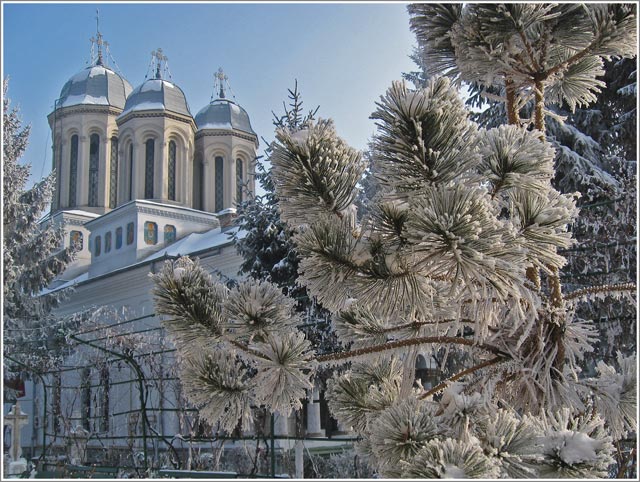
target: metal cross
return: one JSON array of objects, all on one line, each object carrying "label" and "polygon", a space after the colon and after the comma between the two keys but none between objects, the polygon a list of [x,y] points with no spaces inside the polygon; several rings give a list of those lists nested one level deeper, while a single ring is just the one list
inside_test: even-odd
[{"label": "metal cross", "polygon": [[156,78],[160,80],[161,76],[162,62],[166,62],[167,58],[163,53],[162,48],[158,48],[157,50],[151,52],[152,57],[155,59],[156,63]]},{"label": "metal cross", "polygon": [[219,67],[217,73],[213,75],[218,84],[219,82],[219,98],[225,98],[224,87],[224,82],[228,80],[228,78],[224,73],[222,67]]}]

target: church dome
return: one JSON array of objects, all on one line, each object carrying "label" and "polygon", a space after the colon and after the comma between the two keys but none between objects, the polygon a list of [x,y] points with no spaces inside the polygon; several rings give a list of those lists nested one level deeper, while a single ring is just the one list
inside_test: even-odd
[{"label": "church dome", "polygon": [[225,98],[218,98],[199,111],[195,117],[195,122],[198,130],[209,129],[236,129],[254,135],[256,135],[251,126],[249,117],[247,113],[244,109],[234,102]]},{"label": "church dome", "polygon": [[191,114],[184,93],[178,86],[169,81],[157,78],[147,80],[133,90],[127,98],[124,106],[124,110],[121,116],[129,112],[136,111],[163,110],[191,117]]},{"label": "church dome", "polygon": [[102,65],[94,65],[83,70],[67,81],[63,87],[58,100],[56,104],[56,108],[67,107],[77,105],[104,105],[116,107],[122,109],[125,105],[125,101],[127,97],[132,91],[132,87],[128,81],[110,69]]}]

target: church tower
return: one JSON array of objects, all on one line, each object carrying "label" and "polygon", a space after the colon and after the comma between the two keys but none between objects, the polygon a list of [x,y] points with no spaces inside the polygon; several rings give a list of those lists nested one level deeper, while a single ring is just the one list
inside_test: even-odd
[{"label": "church tower", "polygon": [[97,37],[91,39],[93,45],[97,47],[97,54],[92,56],[91,65],[70,78],[64,85],[53,111],[48,117],[53,139],[54,165],[57,175],[57,184],[52,206],[52,214],[62,210],[79,210],[100,215],[117,205],[119,150],[118,128],[115,121],[125,106],[125,102],[132,89],[129,82],[105,64],[103,49],[108,46],[97,28]]},{"label": "church tower", "polygon": [[196,114],[195,119],[197,130],[195,137],[195,153],[193,169],[194,201],[194,208],[216,213],[223,218],[235,212],[235,206],[246,199],[246,190],[254,192],[254,179],[256,152],[258,145],[258,138],[251,126],[247,112],[234,101],[227,98],[225,90],[226,77],[220,68],[215,76],[214,89],[211,102]]},{"label": "church tower", "polygon": [[167,79],[166,57],[162,54],[162,48],[152,52],[153,75],[133,90],[127,99],[122,113],[115,119],[119,130],[123,165],[120,174],[120,186],[117,205],[123,204],[136,199],[146,199],[168,204],[192,207],[192,162],[194,147],[193,139],[196,131],[196,126],[183,91],[174,83]]}]

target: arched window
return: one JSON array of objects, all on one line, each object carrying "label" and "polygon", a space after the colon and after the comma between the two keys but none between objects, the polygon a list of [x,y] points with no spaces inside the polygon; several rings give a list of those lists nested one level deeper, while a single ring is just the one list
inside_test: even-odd
[{"label": "arched window", "polygon": [[127,245],[131,245],[134,241],[135,237],[134,228],[134,224],[135,223],[131,222],[127,224]]},{"label": "arched window", "polygon": [[109,208],[115,208],[117,203],[117,187],[118,165],[118,138],[115,136],[111,138],[111,146],[110,169],[110,193]]},{"label": "arched window", "polygon": [[157,223],[147,221],[144,225],[144,240],[146,244],[153,245],[157,243]]},{"label": "arched window", "polygon": [[146,141],[145,162],[145,199],[152,199],[154,195],[153,190],[154,192],[154,139],[150,139]]},{"label": "arched window", "polygon": [[73,230],[70,232],[70,236],[71,244],[74,246],[79,250],[83,250],[83,234],[81,231]]},{"label": "arched window", "polygon": [[105,245],[104,250],[105,254],[109,252],[110,252],[112,244],[112,235],[111,231],[110,231],[105,234]]},{"label": "arched window", "polygon": [[133,184],[134,162],[134,155],[133,142],[129,146],[129,166],[128,193],[127,197],[129,201],[133,199]]},{"label": "arched window", "polygon": [[223,204],[224,200],[223,195],[223,166],[224,162],[222,157],[215,157],[215,206],[214,211],[217,212],[223,210]]},{"label": "arched window", "polygon": [[168,199],[175,201],[176,199],[176,190],[175,186],[176,182],[176,144],[173,140],[169,142],[168,163]]},{"label": "arched window", "polygon": [[115,233],[115,249],[119,249],[122,247],[123,235],[123,231],[122,227],[117,227]]},{"label": "arched window", "polygon": [[243,191],[244,187],[243,180],[243,161],[239,157],[236,161],[236,202],[239,206],[243,200]]},{"label": "arched window", "polygon": [[100,138],[98,134],[92,134],[90,137],[89,162],[89,187],[88,206],[98,206],[98,193],[99,171],[99,152]]},{"label": "arched window", "polygon": [[74,134],[71,138],[70,147],[70,167],[69,190],[69,201],[68,203],[69,207],[75,207],[77,202],[76,198],[77,178],[78,150],[78,136]]},{"label": "arched window", "polygon": [[100,256],[101,252],[101,238],[100,236],[96,236],[94,242],[94,254],[96,257]]},{"label": "arched window", "polygon": [[165,225],[164,230],[164,240],[165,244],[169,244],[174,242],[176,239],[176,230],[175,226],[171,225]]}]

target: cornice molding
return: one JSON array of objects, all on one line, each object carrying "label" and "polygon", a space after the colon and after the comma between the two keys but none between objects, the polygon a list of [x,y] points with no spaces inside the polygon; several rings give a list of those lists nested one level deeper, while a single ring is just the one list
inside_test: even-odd
[{"label": "cornice molding", "polygon": [[185,123],[191,126],[193,131],[196,131],[195,121],[190,117],[166,111],[148,112],[135,111],[131,111],[124,115],[123,117],[116,119],[116,123],[119,127],[123,124],[131,119],[136,118],[167,118],[181,122]]},{"label": "cornice molding", "polygon": [[257,148],[258,144],[258,139],[256,135],[249,134],[233,129],[234,130],[218,129],[204,129],[196,132],[195,139],[197,140],[203,137],[207,137],[211,136],[216,137],[229,136],[229,135],[243,139],[254,143]]}]

